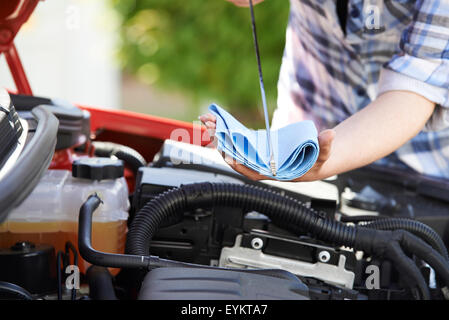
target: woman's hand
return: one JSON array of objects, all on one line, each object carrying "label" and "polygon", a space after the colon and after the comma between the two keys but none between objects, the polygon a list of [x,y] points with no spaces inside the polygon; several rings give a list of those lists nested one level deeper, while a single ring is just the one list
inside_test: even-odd
[{"label": "woman's hand", "polygon": [[[242,7],[248,7],[249,5],[249,0],[227,0],[225,1],[231,2],[237,6]],[[253,5],[255,5],[265,0],[253,0]]]},{"label": "woman's hand", "polygon": [[[312,168],[303,176],[291,181],[310,181],[319,180],[325,178],[322,173],[323,166],[330,156],[332,143],[336,133],[332,128],[321,132],[318,137],[320,152],[317,160]],[[260,174],[252,170],[228,156],[223,151],[222,155],[225,161],[236,171],[253,180],[274,180],[274,179]],[[214,137],[216,125],[216,117],[209,113],[198,117],[206,127],[211,138]]]}]

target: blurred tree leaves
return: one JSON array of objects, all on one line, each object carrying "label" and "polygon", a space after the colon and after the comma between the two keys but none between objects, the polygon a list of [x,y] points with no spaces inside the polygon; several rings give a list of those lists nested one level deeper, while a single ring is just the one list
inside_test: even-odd
[{"label": "blurred tree leaves", "polygon": [[[120,58],[123,67],[126,71],[136,75],[143,82],[166,89],[182,90],[191,96],[193,105],[204,101],[221,103],[229,109],[245,113],[253,111],[261,102],[256,61],[252,39],[249,9],[237,7],[224,0],[111,0],[113,6],[122,18]],[[288,19],[289,0],[266,0],[255,7],[256,21],[266,90],[271,110],[275,108],[276,87],[285,41],[285,30]]]}]

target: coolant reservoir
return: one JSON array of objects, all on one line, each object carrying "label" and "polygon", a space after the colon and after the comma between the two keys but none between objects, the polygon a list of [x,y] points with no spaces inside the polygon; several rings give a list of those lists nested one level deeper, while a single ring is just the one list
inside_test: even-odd
[{"label": "coolant reservoir", "polygon": [[[80,207],[91,194],[98,193],[103,202],[93,215],[92,236],[93,247],[98,250],[111,253],[123,253],[125,246],[129,205],[127,184],[123,175],[123,165],[122,161],[106,158],[88,158],[75,161],[73,168],[73,177],[71,172],[66,170],[48,170],[33,191],[21,205],[12,211],[5,222],[0,225],[0,247],[8,248],[20,241],[29,241],[38,244],[49,244],[55,247],[56,251],[65,249],[65,243],[70,240],[77,248],[78,240],[78,219]],[[89,264],[79,257],[79,266],[82,273],[86,270]]]}]

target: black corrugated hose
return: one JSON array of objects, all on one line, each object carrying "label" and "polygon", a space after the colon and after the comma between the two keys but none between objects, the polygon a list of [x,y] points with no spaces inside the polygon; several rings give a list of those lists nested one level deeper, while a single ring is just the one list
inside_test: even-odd
[{"label": "black corrugated hose", "polygon": [[[390,259],[401,274],[406,276],[411,288],[419,288],[419,299],[430,299],[430,294],[424,278],[416,265],[402,250],[415,255],[428,263],[443,280],[445,284],[449,286],[449,263],[436,251],[422,240],[403,230],[390,231],[378,230],[356,226],[349,226],[337,221],[327,219],[320,216],[312,209],[295,199],[281,195],[271,190],[249,185],[199,183],[182,186],[163,193],[145,205],[136,215],[129,229],[126,248],[128,255],[118,255],[102,254],[86,246],[82,242],[88,239],[81,229],[90,226],[83,224],[82,218],[92,213],[100,203],[99,197],[91,196],[80,210],[80,253],[88,261],[94,264],[105,266],[118,267],[154,268],[168,265],[167,261],[149,255],[150,240],[163,222],[181,217],[185,211],[192,209],[225,206],[242,208],[243,212],[256,211],[266,215],[278,226],[297,233],[298,228],[309,233],[317,239],[341,246],[351,247],[369,254]],[[168,261],[170,265],[186,266],[186,264],[173,261]],[[106,264],[106,259],[110,264]]]},{"label": "black corrugated hose", "polygon": [[413,234],[421,238],[425,241],[441,254],[446,260],[449,260],[448,252],[446,247],[440,236],[431,228],[427,225],[421,222],[414,220],[402,218],[390,218],[386,219],[376,220],[365,225],[371,229],[384,230],[395,230],[400,229],[411,232]]},{"label": "black corrugated hose", "polygon": [[189,209],[224,206],[241,208],[244,212],[255,211],[265,214],[278,226],[296,232],[300,228],[311,233],[316,237],[321,240],[350,247],[354,246],[356,234],[356,228],[323,218],[302,203],[292,198],[284,196],[270,190],[254,186],[246,185],[219,183],[215,184],[209,183],[196,183],[187,185],[165,192],[143,207],[136,215],[130,227],[127,242],[127,252],[140,255],[147,255],[149,251],[150,241],[162,222],[169,219],[176,221]]},{"label": "black corrugated hose", "polygon": [[400,229],[408,231],[424,240],[448,260],[449,260],[449,255],[446,247],[440,236],[430,227],[422,222],[405,218],[391,218],[387,216],[362,215],[356,216],[347,216],[343,215],[340,219],[341,222],[359,224],[371,228],[379,230],[396,230]]}]

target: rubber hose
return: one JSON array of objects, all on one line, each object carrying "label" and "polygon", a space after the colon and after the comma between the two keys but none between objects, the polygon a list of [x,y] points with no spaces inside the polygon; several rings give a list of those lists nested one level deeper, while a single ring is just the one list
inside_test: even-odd
[{"label": "rubber hose", "polygon": [[[230,270],[227,268],[222,268],[216,267],[182,262],[165,259],[153,256],[149,256],[143,257],[135,255],[129,255],[111,254],[107,253],[96,251],[91,247],[91,232],[84,230],[84,232],[80,232],[79,241],[80,254],[86,261],[95,265],[101,265],[109,267],[115,267],[150,268],[170,267],[193,268],[215,269]],[[93,227],[92,226],[92,214],[101,202],[97,195],[92,195],[87,200],[80,211],[80,215],[79,224],[85,229]],[[276,269],[247,269],[245,270],[239,270],[239,272],[249,272],[273,276],[273,277],[284,278],[287,272]]]},{"label": "rubber hose", "polygon": [[110,273],[106,267],[94,266],[89,267],[86,273],[89,285],[89,297],[94,300],[117,300],[113,285],[112,277]]},{"label": "rubber hose", "polygon": [[137,173],[138,169],[143,166],[146,166],[146,162],[144,158],[140,153],[133,149],[129,147],[122,145],[110,142],[94,141],[92,143],[95,149],[94,153],[96,156],[105,157],[109,157],[114,156],[123,161],[131,168],[134,173]]},{"label": "rubber hose", "polygon": [[95,194],[90,196],[82,206],[80,210],[79,218],[78,239],[78,246],[80,254],[84,259],[94,265],[107,267],[126,268],[140,268],[138,267],[149,268],[150,257],[144,256],[106,253],[97,251],[98,250],[93,249],[91,242],[92,226],[92,218],[93,212],[97,209],[101,202],[101,199]]},{"label": "rubber hose", "polygon": [[380,230],[393,230],[402,229],[408,231],[417,236],[421,238],[425,241],[441,254],[446,260],[449,260],[448,252],[446,247],[440,236],[431,228],[425,224],[421,222],[415,220],[396,218],[387,219],[377,220],[366,225],[365,226],[369,228]]},{"label": "rubber hose", "polygon": [[281,195],[273,191],[250,185],[198,183],[186,185],[165,192],[146,204],[136,215],[129,229],[126,248],[127,253],[144,256],[149,254],[150,241],[163,221],[179,219],[185,211],[195,208],[204,208],[214,206],[225,206],[242,208],[244,212],[253,210],[269,216],[276,225],[291,231],[297,231],[299,226],[305,231],[310,233],[321,240],[340,245],[354,247],[356,229],[339,222],[321,217],[312,209],[295,199]]}]

